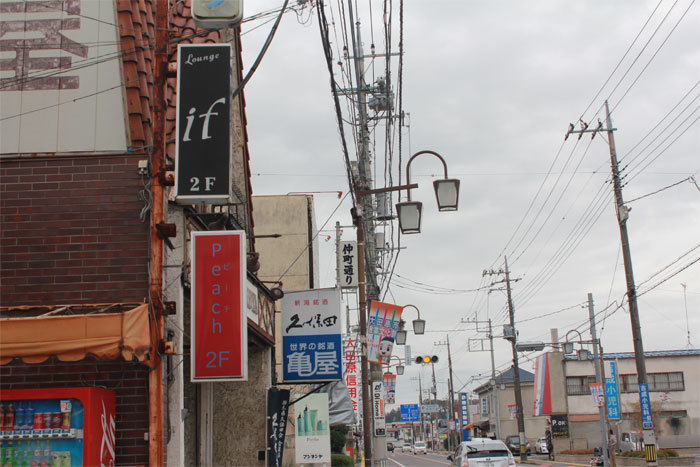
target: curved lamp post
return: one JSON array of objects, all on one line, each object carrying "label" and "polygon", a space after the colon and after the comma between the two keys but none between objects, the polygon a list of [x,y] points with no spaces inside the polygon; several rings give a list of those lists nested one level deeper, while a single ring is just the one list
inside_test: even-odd
[{"label": "curved lamp post", "polygon": [[[406,167],[406,184],[410,187],[410,166],[413,160],[418,156],[424,154],[430,154],[440,159],[443,165],[444,171],[444,179],[435,180],[433,184],[439,211],[456,211],[458,207],[459,187],[460,180],[448,178],[447,166],[444,158],[434,151],[426,150],[415,153],[409,160]],[[407,188],[407,201],[396,203],[396,209],[399,220],[399,227],[402,234],[420,233],[421,223],[422,203],[418,201],[411,201],[411,188]]]},{"label": "curved lamp post", "polygon": [[[397,356],[392,355],[391,359],[395,358],[400,362],[397,364],[393,365],[396,369],[397,376],[398,375],[403,375],[405,370],[405,366],[402,364],[402,360]],[[384,374],[390,373],[390,370],[391,366],[389,361],[386,365],[388,366],[387,371],[388,372]]]},{"label": "curved lamp post", "polygon": [[[404,311],[407,307],[411,307],[416,309],[418,316],[418,318],[412,322],[415,335],[420,335],[424,334],[425,330],[425,320],[420,318],[420,311],[415,305],[409,304],[403,306]],[[397,332],[395,339],[395,343],[398,345],[403,345],[406,343],[407,331],[402,328],[405,322],[402,318],[400,324],[400,328]]]}]

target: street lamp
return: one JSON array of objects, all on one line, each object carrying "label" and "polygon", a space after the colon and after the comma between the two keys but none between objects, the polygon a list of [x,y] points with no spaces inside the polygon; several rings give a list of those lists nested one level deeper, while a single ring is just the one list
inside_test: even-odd
[{"label": "street lamp", "polygon": [[[402,360],[397,356],[392,355],[391,358],[394,359],[394,358],[398,360],[399,362],[400,363],[393,365],[395,366],[397,375],[403,375],[405,370],[405,366],[403,365],[402,364]],[[391,367],[390,363],[387,363],[388,368],[389,367],[387,371],[390,372]]]},{"label": "street lamp", "polygon": [[[407,307],[411,307],[416,309],[418,315],[417,319],[412,321],[413,326],[414,334],[419,335],[424,334],[425,330],[425,320],[420,318],[420,311],[415,305],[409,304],[404,306],[403,307],[404,311]],[[395,337],[395,343],[398,345],[403,345],[406,343],[407,331],[403,329],[405,321],[401,319],[399,327],[400,327]]]},{"label": "street lamp", "polygon": [[[456,179],[449,179],[448,176],[446,163],[442,156],[433,151],[425,150],[415,153],[409,160],[406,167],[406,184],[410,186],[410,166],[413,160],[418,156],[422,154],[430,154],[439,158],[443,165],[444,171],[444,179],[436,180],[433,183],[439,211],[456,211],[458,207],[459,187],[460,180]],[[396,203],[397,215],[399,219],[399,227],[402,234],[420,233],[421,227],[422,202],[411,201],[411,188],[407,188],[407,201]]]}]

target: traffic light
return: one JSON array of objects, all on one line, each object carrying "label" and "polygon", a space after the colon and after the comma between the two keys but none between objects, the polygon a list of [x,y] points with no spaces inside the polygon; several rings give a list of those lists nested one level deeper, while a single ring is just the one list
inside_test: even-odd
[{"label": "traffic light", "polygon": [[432,355],[434,356],[429,356],[425,355],[427,356],[417,356],[415,360],[415,363],[419,364],[436,363],[439,361],[438,356]]}]

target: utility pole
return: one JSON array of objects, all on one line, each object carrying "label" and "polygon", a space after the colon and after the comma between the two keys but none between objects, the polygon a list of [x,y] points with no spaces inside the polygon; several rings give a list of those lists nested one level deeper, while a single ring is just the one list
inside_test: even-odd
[{"label": "utility pole", "polygon": [[510,284],[511,280],[507,259],[504,255],[505,269],[496,271],[492,270],[489,271],[485,270],[482,275],[491,275],[504,274],[505,278],[502,282],[506,283],[507,300],[509,315],[509,327],[510,333],[505,333],[504,337],[511,342],[513,358],[514,382],[514,393],[516,405],[516,413],[519,436],[521,461],[527,461],[527,456],[526,445],[527,443],[525,435],[524,418],[521,389],[519,369],[518,355],[516,347],[517,333],[515,329],[514,314],[514,309]]},{"label": "utility pole", "polygon": [[[437,432],[435,425],[437,416],[434,411],[431,416],[432,423],[431,424],[431,434],[432,450],[435,451],[436,447],[435,439]],[[436,406],[437,404],[437,396],[436,398],[437,391],[435,373],[434,368],[434,364],[435,363],[431,362],[432,374],[432,388],[433,400]]]},{"label": "utility pole", "polygon": [[[453,380],[452,369],[451,354],[449,340],[449,334],[446,337],[446,342],[436,342],[436,345],[446,345],[448,350],[448,367],[449,371],[448,386],[448,399],[449,403],[448,416],[448,427],[450,422],[450,421],[454,421],[454,399]],[[448,448],[451,453],[455,448],[455,444],[453,438],[453,430],[449,429],[448,444]]]},{"label": "utility pole", "polygon": [[[155,2],[155,47],[153,113],[153,145],[151,161],[151,187],[153,199],[150,218],[149,299],[153,317],[151,328],[154,346],[159,346],[163,333],[163,299],[162,295],[163,242],[158,233],[159,224],[164,222],[165,214],[164,182],[165,178],[165,112],[166,108],[165,89],[168,61],[167,57],[168,39],[168,2]],[[164,464],[163,421],[163,379],[161,354],[159,348],[154,348],[150,351],[153,358],[153,365],[149,373],[149,466],[159,466]]]},{"label": "utility pole", "polygon": [[[357,194],[359,209],[355,208],[356,214],[354,220],[357,227],[358,255],[358,273],[362,278],[358,288],[360,292],[360,335],[362,353],[361,360],[361,378],[363,409],[363,431],[365,462],[372,466],[373,459],[383,459],[387,458],[385,437],[374,437],[372,412],[369,400],[372,380],[370,376],[369,365],[367,358],[367,329],[368,303],[378,295],[375,273],[374,228],[372,216],[373,208],[371,195],[363,195]],[[359,21],[355,23],[351,1],[348,6],[350,23],[355,25],[355,29],[351,29],[351,34],[354,60],[359,123],[358,164],[359,179],[358,184],[361,191],[372,187],[371,179],[367,118],[363,55]]]},{"label": "utility pole", "polygon": [[648,388],[648,384],[638,309],[636,288],[634,278],[629,241],[626,223],[629,217],[630,209],[624,204],[614,137],[615,128],[613,126],[608,102],[606,99],[605,103],[606,115],[606,129],[600,121],[595,130],[589,130],[587,124],[580,130],[573,130],[573,124],[571,124],[565,138],[572,134],[579,134],[579,140],[583,133],[592,133],[592,138],[600,131],[606,131],[608,139],[617,218],[620,233],[621,243],[626,279],[628,303],[631,323],[637,373],[637,379],[640,392],[640,407],[642,412],[643,426],[643,435],[647,466],[657,466],[656,441],[653,429],[651,407],[648,402],[648,391],[644,391],[647,395],[643,396],[643,388]]},{"label": "utility pole", "polygon": [[510,274],[507,261],[507,257],[504,256],[505,266],[505,279],[507,294],[510,324],[513,331],[513,335],[511,340],[513,357],[514,377],[514,382],[517,420],[520,444],[520,455],[521,461],[527,460],[526,444],[523,408],[520,381],[518,357],[516,346],[517,334],[515,330],[514,315],[514,309],[511,292],[510,281]]},{"label": "utility pole", "polygon": [[[495,411],[495,429],[496,439],[501,439],[500,426],[500,415],[498,387],[496,383],[495,359],[494,352],[492,323],[491,318],[485,321],[482,321],[476,320],[462,320],[461,323],[476,324],[477,328],[477,332],[484,332],[479,330],[479,324],[488,324],[487,339],[490,343],[489,352],[490,352],[491,368],[491,374],[492,388],[490,398],[490,407],[493,407]],[[470,344],[467,350],[471,352],[478,351],[483,351],[483,343],[481,346],[481,350],[472,350],[471,345]],[[484,275],[499,272],[492,271],[490,272],[484,271]],[[482,342],[486,339],[474,339]]]},{"label": "utility pole", "polygon": [[[588,293],[588,306],[591,335],[593,343],[594,353],[594,363],[596,382],[604,386],[604,377],[602,361],[602,356],[599,352],[599,344],[597,340],[597,334],[595,324],[595,317],[592,293]],[[599,412],[602,447],[602,452],[604,467],[609,467],[608,450],[608,441],[607,432],[608,434],[607,421],[606,404],[604,403],[599,406]]]}]

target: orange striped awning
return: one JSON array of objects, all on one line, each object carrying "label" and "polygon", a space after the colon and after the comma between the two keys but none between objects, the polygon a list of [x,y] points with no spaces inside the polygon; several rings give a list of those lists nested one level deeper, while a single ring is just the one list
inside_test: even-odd
[{"label": "orange striped awning", "polygon": [[144,303],[133,307],[127,311],[83,313],[57,316],[50,313],[37,316],[9,317],[0,319],[0,365],[6,364],[18,357],[26,363],[41,363],[54,354],[60,361],[80,361],[89,354],[103,360],[113,360],[120,357],[130,361],[135,357],[140,362],[148,359],[151,344],[149,322],[148,305]]}]

